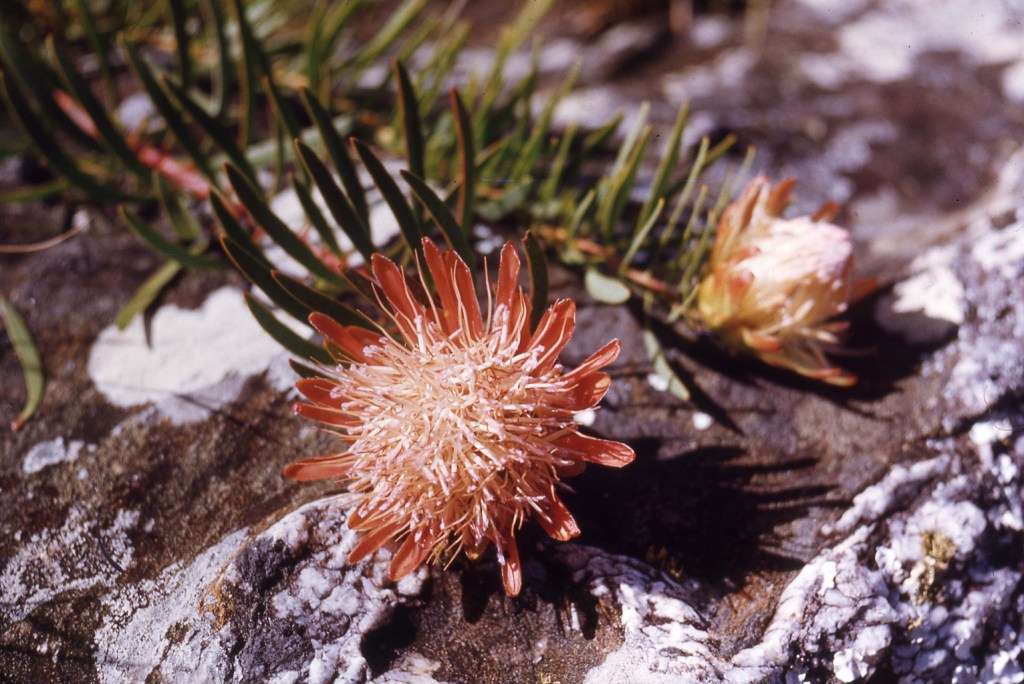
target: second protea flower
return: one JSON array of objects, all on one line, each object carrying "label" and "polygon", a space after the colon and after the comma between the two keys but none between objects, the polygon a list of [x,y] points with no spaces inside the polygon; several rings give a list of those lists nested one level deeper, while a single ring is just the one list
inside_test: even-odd
[{"label": "second protea flower", "polygon": [[505,592],[515,596],[521,589],[521,567],[514,534],[528,518],[534,518],[554,539],[567,540],[579,534],[579,528],[557,493],[560,478],[580,472],[587,461],[620,468],[633,460],[634,452],[623,444],[580,434],[573,415],[596,405],[608,390],[610,377],[600,370],[618,357],[619,343],[611,341],[570,372],[558,364],[558,356],[574,332],[575,304],[561,299],[548,308],[532,332],[529,300],[518,284],[520,260],[511,242],[503,247],[495,289],[487,284],[488,308],[482,313],[468,266],[452,251],[443,252],[428,240],[422,241],[426,268],[412,288],[397,264],[377,254],[372,259],[372,284],[390,324],[378,332],[340,324],[323,314],[312,314],[309,321],[323,336],[329,350],[343,358],[327,377],[299,380],[297,387],[311,402],[296,405],[297,413],[332,427],[349,447],[339,453],[298,461],[286,467],[284,475],[299,480],[335,479],[344,482],[353,503],[347,524],[363,534],[348,558],[352,563],[388,544],[395,549],[389,575],[397,580],[429,559],[449,559],[461,550],[474,558],[493,544],[497,550]]},{"label": "second protea flower", "polygon": [[834,205],[826,205],[816,215],[782,219],[794,181],[786,179],[773,186],[761,176],[751,182],[740,197],[725,209],[719,222],[706,276],[698,287],[696,312],[701,322],[732,346],[752,351],[765,362],[835,385],[846,386],[856,383],[856,377],[831,364],[824,353],[840,346],[847,323],[833,320],[870,287],[870,282],[853,280],[853,247],[849,232],[828,222],[835,212]]}]

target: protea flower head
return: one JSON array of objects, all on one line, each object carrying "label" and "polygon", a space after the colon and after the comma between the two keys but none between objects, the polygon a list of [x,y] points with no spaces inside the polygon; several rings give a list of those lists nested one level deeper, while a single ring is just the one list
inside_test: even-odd
[{"label": "protea flower head", "polygon": [[828,222],[837,209],[830,203],[813,215],[789,219],[780,218],[795,182],[791,178],[773,185],[760,176],[749,184],[740,197],[726,208],[719,221],[707,273],[697,290],[697,315],[704,324],[732,347],[750,350],[765,362],[835,385],[848,386],[857,382],[854,375],[831,365],[824,352],[839,348],[848,323],[832,320],[872,286],[869,281],[853,281],[853,247],[849,232]]},{"label": "protea flower head", "polygon": [[299,480],[334,479],[345,483],[352,502],[348,525],[363,534],[348,558],[353,563],[386,545],[396,549],[389,571],[395,581],[429,560],[451,559],[461,550],[474,558],[494,544],[506,593],[516,595],[521,587],[521,568],[515,533],[530,516],[553,538],[564,541],[579,535],[579,528],[557,493],[560,478],[579,473],[587,461],[620,468],[633,460],[635,453],[627,445],[580,434],[573,415],[597,405],[610,386],[610,377],[600,369],[614,361],[620,351],[617,339],[608,343],[572,370],[563,369],[557,358],[574,331],[575,302],[562,298],[547,309],[531,332],[531,305],[518,283],[520,261],[512,242],[502,248],[496,286],[487,283],[486,317],[481,310],[469,268],[462,259],[424,239],[418,287],[411,287],[399,266],[377,254],[371,260],[372,285],[389,324],[378,332],[341,324],[320,313],[311,314],[310,321],[340,361],[327,378],[301,379],[296,386],[310,401],[296,405],[297,413],[332,427],[349,448],[338,453],[301,460],[284,468],[284,476]]}]

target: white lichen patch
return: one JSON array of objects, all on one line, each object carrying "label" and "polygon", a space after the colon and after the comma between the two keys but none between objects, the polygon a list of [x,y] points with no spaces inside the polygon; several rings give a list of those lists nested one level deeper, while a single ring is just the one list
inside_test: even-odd
[{"label": "white lichen patch", "polygon": [[1024,261],[1024,222],[1018,221],[1011,225],[998,231],[992,231],[977,240],[971,250],[971,256],[985,271],[998,271],[1003,278],[1014,278],[1021,272]]},{"label": "white lichen patch", "polygon": [[434,674],[441,667],[441,663],[414,652],[409,652],[402,655],[390,670],[373,679],[373,684],[448,684],[446,682],[435,679]]},{"label": "white lichen patch", "polygon": [[22,462],[22,471],[26,474],[36,473],[50,466],[62,463],[68,463],[77,460],[86,444],[80,440],[71,440],[66,443],[62,436],[52,440],[45,441],[35,445],[26,452]]},{"label": "white lichen patch", "polygon": [[[379,552],[375,558],[351,565],[345,561],[358,536],[347,528],[344,508],[333,498],[314,502],[290,513],[255,537],[243,529],[228,535],[193,560],[172,564],[157,577],[119,590],[105,599],[106,619],[96,634],[97,675],[101,682],[142,681],[155,676],[164,681],[225,681],[230,676],[280,682],[364,682],[370,673],[360,648],[365,635],[386,620],[396,605],[418,595],[426,575],[424,568],[396,584],[387,580],[388,552]],[[395,664],[392,681],[428,683],[432,665],[426,661],[406,658]],[[267,617],[256,620],[248,613],[259,604]],[[286,645],[290,659],[285,659],[269,645]]]},{"label": "white lichen patch", "polygon": [[110,587],[132,564],[135,551],[127,535],[137,524],[140,514],[136,511],[120,510],[108,525],[94,520],[86,509],[75,505],[69,510],[60,528],[44,530],[21,539],[18,550],[9,558],[0,573],[0,622],[18,622],[56,597],[66,594],[72,595],[98,587]]},{"label": "white lichen patch", "polygon": [[102,683],[142,681],[157,672],[164,681],[181,681],[183,676],[192,681],[224,681],[228,670],[227,653],[202,605],[206,592],[245,537],[245,530],[240,530],[226,537],[188,563],[174,563],[156,578],[125,587],[103,599],[106,614],[103,625],[95,632],[95,658],[97,679]]},{"label": "white lichen patch", "polygon": [[881,82],[897,81],[911,76],[920,57],[930,52],[946,51],[959,52],[976,64],[995,64],[1020,59],[1024,52],[1019,26],[1021,10],[1010,3],[998,2],[975,3],[970,0],[940,0],[924,3],[913,0],[895,0],[840,24],[837,38],[838,50],[830,55],[835,67],[849,77],[859,77]]},{"label": "white lichen patch", "polygon": [[[110,403],[125,408],[153,403],[159,412],[176,423],[198,421],[236,398],[249,377],[262,373],[277,359],[286,358],[282,348],[266,334],[249,312],[241,292],[234,288],[224,287],[211,293],[199,310],[187,310],[171,305],[160,308],[151,321],[151,345],[147,345],[142,317],[137,317],[123,332],[112,325],[102,331],[90,350],[88,372],[95,385]],[[290,381],[274,386],[280,391],[290,386]]]},{"label": "white lichen patch", "polygon": [[359,536],[345,525],[345,510],[335,501],[326,500],[310,504],[288,515],[257,538],[283,541],[289,549],[297,550],[314,539],[320,540],[315,551],[290,570],[292,579],[271,598],[270,604],[277,619],[290,622],[307,635],[312,655],[302,668],[306,681],[315,684],[337,681],[363,681],[369,668],[359,648],[364,635],[382,622],[402,598],[418,595],[427,571],[422,568],[395,585],[386,580],[390,555],[385,551],[378,552],[373,559],[353,565],[347,563],[346,558]]},{"label": "white lichen patch", "polygon": [[958,325],[964,322],[966,303],[964,288],[953,268],[956,251],[952,246],[933,249],[914,260],[910,266],[911,276],[895,285],[894,290],[895,297],[892,308],[895,312],[904,313],[918,311],[931,318],[944,320]]},{"label": "white lichen patch", "polygon": [[602,663],[587,673],[584,681],[591,684],[625,681],[655,684],[682,681],[714,681],[718,674],[717,658],[710,644],[710,637],[699,614],[686,602],[686,589],[644,563],[622,556],[611,555],[589,547],[577,545],[559,545],[555,550],[571,570],[574,582],[585,587],[595,598],[607,597],[619,605],[623,636],[623,646],[608,655]]}]

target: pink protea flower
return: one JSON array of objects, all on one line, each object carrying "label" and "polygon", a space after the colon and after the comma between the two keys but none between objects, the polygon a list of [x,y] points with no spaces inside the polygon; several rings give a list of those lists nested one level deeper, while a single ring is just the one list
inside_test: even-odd
[{"label": "pink protea flower", "polygon": [[487,284],[488,311],[483,317],[468,266],[452,251],[441,252],[429,239],[422,242],[427,272],[419,271],[420,286],[425,293],[428,273],[435,294],[417,297],[397,264],[378,254],[372,258],[372,284],[392,328],[378,332],[340,324],[319,312],[310,315],[310,323],[322,334],[330,351],[344,357],[328,378],[302,379],[296,386],[311,402],[296,405],[298,414],[331,426],[349,446],[344,452],[294,462],[284,469],[284,476],[299,480],[338,479],[346,484],[352,503],[348,526],[364,534],[348,557],[354,563],[387,544],[396,548],[389,575],[395,581],[429,560],[450,559],[461,550],[475,558],[494,543],[506,592],[515,596],[521,589],[521,567],[514,533],[532,516],[552,538],[564,541],[579,535],[579,527],[555,491],[561,477],[579,473],[587,461],[620,468],[632,461],[635,453],[625,444],[581,435],[573,415],[598,404],[610,386],[610,376],[599,370],[616,359],[620,344],[614,339],[569,372],[556,362],[574,329],[575,303],[565,298],[552,304],[531,333],[529,300],[518,284],[520,260],[511,242],[502,249],[496,287]]},{"label": "pink protea flower", "polygon": [[697,314],[701,321],[733,347],[748,349],[769,364],[789,369],[808,377],[844,387],[856,383],[856,377],[831,364],[823,352],[840,347],[848,323],[832,320],[847,309],[849,303],[870,290],[871,282],[853,280],[853,247],[849,232],[828,222],[837,210],[834,204],[827,204],[814,215],[788,219],[781,218],[795,182],[791,178],[773,185],[760,176],[749,184],[741,196],[726,208],[719,221],[707,275],[699,285],[697,296]]}]

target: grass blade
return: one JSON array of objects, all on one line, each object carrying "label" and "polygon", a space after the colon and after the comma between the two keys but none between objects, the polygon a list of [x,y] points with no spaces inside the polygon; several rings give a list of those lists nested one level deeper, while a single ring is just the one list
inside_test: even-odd
[{"label": "grass blade", "polygon": [[169,241],[139,218],[135,213],[122,206],[119,212],[121,217],[136,236],[157,252],[180,263],[186,267],[199,270],[223,268],[223,264],[213,259],[195,255],[181,246]]},{"label": "grass blade", "polygon": [[228,177],[240,201],[253,218],[282,249],[316,276],[339,285],[344,285],[344,281],[339,275],[320,260],[312,251],[270,208],[260,196],[258,191],[245,177],[237,167],[227,163],[226,168]]},{"label": "grass blade", "polygon": [[304,167],[315,183],[336,222],[367,261],[374,250],[367,225],[361,221],[354,208],[338,186],[333,177],[314,152],[300,141],[296,140],[295,144],[298,155]]},{"label": "grass blade", "polygon": [[633,146],[632,152],[627,157],[620,169],[610,177],[610,185],[606,195],[602,199],[598,214],[600,223],[605,236],[611,236],[628,201],[630,193],[634,184],[637,170],[645,152],[652,134],[651,126],[646,126]]},{"label": "grass blade", "polygon": [[472,127],[470,119],[458,90],[452,89],[449,93],[455,126],[461,166],[461,185],[456,209],[459,223],[465,235],[470,235],[473,227],[474,204],[476,195],[476,188],[475,163],[476,157]]},{"label": "grass blade", "polygon": [[649,195],[639,214],[638,223],[642,224],[646,222],[655,206],[665,195],[669,185],[670,177],[678,161],[680,145],[688,117],[689,111],[688,103],[684,103],[679,110],[663,156],[656,171]]},{"label": "grass blade", "polygon": [[16,84],[6,79],[4,74],[0,74],[0,89],[4,94],[8,107],[17,121],[52,168],[99,203],[125,200],[130,198],[116,191],[102,186],[93,177],[82,171],[74,161],[66,154],[53,138],[52,133],[44,128],[37,114],[31,108]]},{"label": "grass blade", "polygon": [[245,155],[229,132],[216,118],[212,116],[185,91],[182,86],[169,79],[164,79],[163,83],[180,106],[185,109],[193,120],[235,165],[255,183],[256,173]]},{"label": "grass blade", "polygon": [[10,25],[4,12],[0,12],[0,53],[6,63],[6,70],[13,79],[11,86],[17,86],[22,93],[45,93],[37,100],[42,110],[43,118],[39,125],[43,129],[49,129],[50,135],[57,130],[65,132],[89,150],[99,151],[101,148],[98,142],[76,125],[49,95],[53,89],[59,87],[59,81],[46,67],[31,56],[17,37],[17,28]]},{"label": "grass blade", "polygon": [[273,278],[282,289],[310,310],[326,314],[343,325],[354,325],[370,329],[374,328],[366,317],[349,307],[309,287],[297,280],[277,271],[271,273]]},{"label": "grass blade", "polygon": [[240,245],[229,238],[223,237],[220,242],[223,250],[239,272],[247,279],[266,294],[272,302],[298,321],[306,323],[309,315],[312,310],[307,306],[284,290],[272,276],[272,269],[256,260]]},{"label": "grass blade", "polygon": [[468,242],[465,234],[457,222],[451,211],[441,198],[420,178],[407,171],[402,171],[403,177],[414,193],[430,214],[446,238],[449,244],[470,267],[475,272],[476,261],[475,255]]},{"label": "grass blade", "polygon": [[421,235],[420,228],[415,216],[405,197],[391,176],[377,157],[366,144],[354,138],[350,139],[362,161],[393,213],[398,223],[406,243],[413,252],[418,252],[421,248],[420,241]]},{"label": "grass blade", "polygon": [[22,368],[26,390],[26,399],[23,409],[11,424],[11,429],[16,432],[34,414],[42,399],[45,387],[45,379],[41,359],[25,321],[9,301],[0,295],[0,316],[19,362]]},{"label": "grass blade", "polygon": [[427,5],[427,0],[407,0],[392,13],[386,23],[370,41],[363,46],[353,64],[357,73],[374,62],[389,49],[394,42],[399,38]]},{"label": "grass blade", "polygon": [[218,191],[214,191],[210,197],[211,205],[220,224],[224,235],[228,237],[240,247],[246,251],[247,255],[262,265],[269,271],[272,266],[251,238],[249,234],[243,227],[228,208],[225,201]]},{"label": "grass blade", "polygon": [[293,174],[291,178],[291,183],[306,216],[322,240],[335,256],[342,257],[342,252],[333,231],[316,203],[308,186],[300,179]]},{"label": "grass blade", "polygon": [[156,109],[164,119],[168,127],[172,131],[184,150],[189,154],[199,170],[208,178],[214,187],[218,187],[218,181],[211,168],[207,157],[191,134],[178,110],[174,107],[166,90],[156,78],[146,60],[139,55],[135,46],[125,44],[125,48],[130,65],[142,84]]},{"label": "grass blade", "polygon": [[364,189],[360,181],[353,161],[329,114],[317,100],[311,91],[305,89],[302,94],[303,101],[320,134],[323,143],[337,171],[348,198],[364,225],[369,225],[369,211]]},{"label": "grass blade", "polygon": [[213,96],[216,112],[215,117],[219,120],[223,120],[227,114],[230,104],[230,91],[234,80],[231,56],[231,47],[227,37],[224,13],[220,0],[205,0],[204,4],[211,19],[211,23],[217,48],[217,70],[213,82]]},{"label": "grass blade", "polygon": [[658,200],[653,211],[647,219],[640,227],[635,234],[627,251],[623,258],[618,270],[619,274],[625,274],[633,260],[637,252],[653,228],[661,214],[665,205],[665,198],[663,197]]},{"label": "grass blade", "polygon": [[168,217],[178,237],[184,241],[190,241],[197,240],[201,235],[201,229],[191,214],[184,209],[179,201],[177,196],[164,178],[158,174],[154,173],[154,177],[157,188],[160,203]]},{"label": "grass blade", "polygon": [[174,31],[180,78],[183,87],[186,91],[191,88],[193,72],[193,66],[189,50],[189,41],[186,23],[188,17],[182,0],[168,0],[169,7]]},{"label": "grass blade", "polygon": [[528,232],[523,239],[525,245],[531,289],[531,330],[535,329],[540,319],[547,307],[549,286],[546,259],[542,248],[532,232]]},{"label": "grass blade", "polygon": [[256,94],[258,90],[257,73],[257,58],[253,51],[252,46],[251,28],[245,16],[245,7],[242,0],[231,0],[240,37],[242,59],[239,65],[239,82],[242,111],[239,121],[238,143],[239,147],[245,149],[248,145],[252,131],[255,108]]},{"label": "grass blade", "polygon": [[120,331],[126,329],[135,316],[149,308],[163,290],[175,277],[181,270],[182,266],[178,261],[168,260],[141,284],[129,300],[119,311],[115,319],[115,324]]},{"label": "grass blade", "polygon": [[122,161],[145,185],[149,184],[151,177],[151,170],[141,163],[137,155],[128,145],[124,135],[109,117],[106,110],[93,93],[89,85],[76,70],[64,47],[51,36],[49,46],[55,57],[62,76],[73,93],[92,120],[99,135],[110,151]]},{"label": "grass blade", "polygon": [[110,51],[110,45],[102,39],[97,29],[96,20],[87,0],[76,0],[76,5],[81,15],[82,27],[93,54],[98,57],[100,72],[109,98],[113,101],[120,101],[119,92],[111,67],[109,55]]},{"label": "grass blade", "polygon": [[409,168],[412,173],[420,178],[424,177],[424,144],[422,126],[415,92],[406,69],[400,61],[396,60],[392,64],[398,86],[398,93],[399,113],[402,125]]},{"label": "grass blade", "polygon": [[252,314],[262,328],[276,341],[289,352],[302,358],[314,360],[325,365],[333,365],[334,361],[326,350],[301,337],[279,321],[265,306],[261,304],[250,294],[245,295],[246,302]]}]

